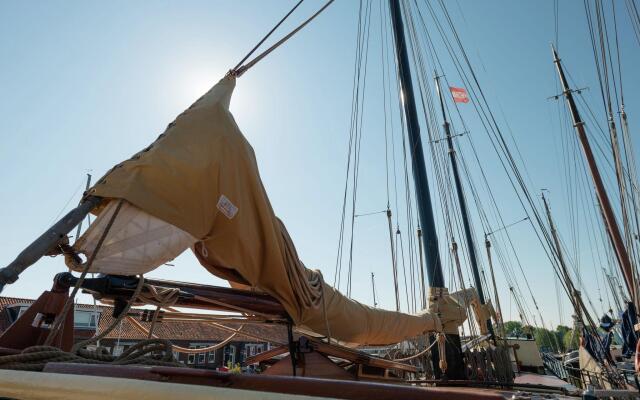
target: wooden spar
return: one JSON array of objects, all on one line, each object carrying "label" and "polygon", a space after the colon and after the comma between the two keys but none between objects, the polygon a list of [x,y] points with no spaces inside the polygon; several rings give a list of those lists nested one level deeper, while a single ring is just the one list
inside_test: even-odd
[{"label": "wooden spar", "polygon": [[377,304],[376,293],[375,284],[374,273],[372,272],[371,274],[372,290],[374,306],[375,307],[377,308]]},{"label": "wooden spar", "polygon": [[[76,233],[74,240],[77,241],[80,237],[81,232],[82,228],[82,221],[83,223],[82,219],[78,224],[77,226]],[[92,176],[91,174],[87,173],[87,178],[85,186],[85,193],[87,193],[89,189],[91,184]]]},{"label": "wooden spar", "polygon": [[[166,288],[175,288],[180,289],[180,293],[174,306],[203,309],[236,312],[240,309],[252,313],[269,316],[275,319],[287,319],[288,315],[282,305],[271,296],[244,290],[157,279],[145,279],[145,283],[154,286]],[[81,288],[100,295],[102,299],[129,299],[134,292],[139,278],[133,277],[108,276],[97,278],[87,278],[81,283]],[[62,286],[71,287],[77,283],[77,278],[68,272],[56,275],[55,281]]]},{"label": "wooden spar", "polygon": [[601,206],[604,222],[609,236],[613,245],[617,260],[622,271],[627,289],[630,296],[636,305],[638,304],[635,297],[633,268],[616,220],[609,197],[607,193],[593,153],[582,121],[566,78],[556,49],[552,46],[552,52],[557,70],[563,89],[563,93],[565,97],[572,116],[572,120],[592,177],[595,188],[596,195]]},{"label": "wooden spar", "polygon": [[562,250],[560,242],[554,222],[551,215],[550,208],[543,192],[542,197],[552,237],[555,245],[555,249],[561,269],[562,276],[566,285],[570,292],[570,299],[574,307],[574,309],[578,321],[582,323],[582,311],[580,308],[581,303],[579,299],[580,294],[575,288],[569,274]]},{"label": "wooden spar", "polygon": [[[455,184],[458,203],[460,208],[460,212],[462,219],[465,236],[466,245],[475,285],[478,294],[479,300],[482,305],[486,304],[484,292],[477,259],[475,244],[471,230],[468,210],[461,181],[449,122],[446,115],[443,96],[440,81],[440,77],[436,74],[435,79],[437,91],[439,98],[443,119],[443,127],[445,132],[449,156]],[[488,330],[495,341],[495,336],[490,318],[486,322]]]},{"label": "wooden spar", "polygon": [[392,268],[394,284],[395,297],[396,307],[396,311],[400,312],[399,288],[398,283],[398,278],[396,260],[394,241],[393,237],[392,218],[392,213],[389,207],[386,212],[388,223],[390,243],[391,254],[392,264]]},{"label": "wooden spar", "polygon": [[87,196],[82,203],[68,213],[20,253],[13,262],[0,270],[0,294],[6,284],[14,283],[22,272],[56,247],[72,229],[78,225],[92,209],[98,205],[102,199],[94,196]]},{"label": "wooden spar", "polygon": [[[638,181],[636,171],[636,163],[630,136],[627,117],[624,104],[624,99],[621,99],[620,110],[620,116],[622,129],[623,143],[625,151],[627,171],[628,171],[630,182],[631,209],[636,235],[632,231],[631,239],[630,250],[636,249],[635,261],[638,261],[637,247],[633,245],[633,240],[638,240],[637,234],[640,234],[640,221],[638,215],[638,211],[640,207],[638,203]],[[634,288],[636,291],[635,295],[638,299],[638,271],[634,269]]]},{"label": "wooden spar", "polygon": [[[395,44],[395,52],[397,61],[404,111],[406,118],[416,197],[424,247],[426,272],[432,292],[434,296],[429,295],[431,301],[436,301],[445,291],[440,289],[445,287],[432,205],[430,194],[416,105],[412,82],[410,66],[405,37],[403,18],[399,0],[389,0],[389,4]],[[465,374],[461,348],[460,337],[456,334],[448,334],[446,343],[447,379],[465,379]],[[440,377],[442,372],[438,367],[438,352],[434,351],[432,356],[436,377]],[[431,340],[436,340],[434,336]]]},{"label": "wooden spar", "polygon": [[566,284],[570,284],[572,282],[570,277],[568,271],[564,258],[559,239],[557,235],[556,227],[552,218],[549,206],[546,198],[542,192],[542,198],[551,232],[552,236],[555,246],[556,253],[561,268],[562,276]]},{"label": "wooden spar", "polygon": [[494,292],[494,296],[496,303],[497,312],[498,320],[496,321],[499,327],[499,334],[502,334],[504,338],[506,334],[504,326],[504,322],[503,317],[500,300],[499,299],[495,277],[492,259],[491,252],[491,243],[488,238],[488,234],[485,234],[485,244],[488,261],[489,266],[491,275]]}]

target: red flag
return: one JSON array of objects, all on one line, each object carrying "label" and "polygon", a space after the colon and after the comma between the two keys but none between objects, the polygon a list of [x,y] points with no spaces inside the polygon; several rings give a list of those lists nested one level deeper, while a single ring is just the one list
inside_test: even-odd
[{"label": "red flag", "polygon": [[450,91],[455,102],[467,103],[469,102],[469,98],[467,92],[464,88],[449,87]]}]

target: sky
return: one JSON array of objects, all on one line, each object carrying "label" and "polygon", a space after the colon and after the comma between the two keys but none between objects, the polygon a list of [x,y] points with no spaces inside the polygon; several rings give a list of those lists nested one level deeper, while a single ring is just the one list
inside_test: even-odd
[{"label": "sky", "polygon": [[[113,166],[149,144],[178,115],[233,67],[293,5],[295,1],[217,1],[128,1],[0,2],[0,162],[0,266],[10,263],[21,250],[79,201],[88,172],[97,179]],[[304,264],[321,270],[329,283],[334,280],[351,115],[353,76],[359,4],[356,0],[337,0],[316,20],[238,79],[230,107],[237,122],[254,149],[263,181],[275,211],[286,224]],[[576,225],[572,216],[589,202],[568,177],[567,154],[575,154],[575,137],[552,97],[559,92],[549,44],[555,40],[554,1],[460,0],[446,2],[501,128],[516,143],[530,190],[538,198],[541,188],[548,189],[556,223],[578,265],[585,289],[597,300],[602,277],[594,273],[600,266],[584,233],[587,225]],[[386,209],[386,176],[380,34],[371,35],[368,86],[364,99],[359,185],[356,213],[375,212]],[[394,301],[387,222],[383,213],[355,219],[354,236],[352,297],[372,306],[371,272],[375,274],[378,307],[394,309]],[[560,2],[558,40],[560,55],[577,87],[590,87],[583,95],[599,117],[602,111],[584,10],[580,2]],[[508,228],[521,265],[547,325],[570,322],[568,303],[559,311],[553,272],[527,222]],[[525,216],[471,106],[461,107],[505,223],[516,222]],[[619,27],[626,106],[633,133],[640,106],[637,90],[640,78],[633,67],[640,64],[638,45],[622,1],[615,1],[619,8]],[[33,298],[49,288],[55,273],[66,270],[62,258],[42,258],[1,295]],[[148,276],[218,285],[227,284],[208,273],[188,252]],[[319,0],[306,0],[273,37],[279,38],[322,6]],[[503,273],[498,267],[496,277],[505,320],[519,318]],[[442,215],[435,211],[446,278],[450,275]],[[452,85],[463,86],[452,68],[443,72]],[[378,30],[380,3],[376,0],[371,10]],[[482,227],[475,226],[475,241],[482,244]],[[466,141],[460,140],[460,152],[470,156]],[[445,48],[436,45],[437,54],[446,59]],[[428,165],[429,177],[435,186],[432,166]],[[596,304],[598,312],[608,305]],[[478,170],[470,172],[477,181]]]}]

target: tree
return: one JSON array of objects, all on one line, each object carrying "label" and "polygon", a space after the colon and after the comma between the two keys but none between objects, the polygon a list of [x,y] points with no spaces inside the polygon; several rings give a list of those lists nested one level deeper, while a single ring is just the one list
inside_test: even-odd
[{"label": "tree", "polygon": [[556,333],[543,328],[534,328],[534,337],[539,348],[543,351],[549,351],[558,350],[558,343]]},{"label": "tree", "polygon": [[577,349],[579,346],[579,334],[574,330],[569,330],[564,334],[563,341],[565,351],[571,351]]},{"label": "tree", "polygon": [[522,335],[523,329],[522,323],[517,321],[508,321],[504,323],[505,331],[505,335],[508,337],[517,337]]},{"label": "tree", "polygon": [[560,351],[565,352],[567,351],[567,348],[564,342],[564,338],[567,332],[568,332],[572,329],[568,327],[563,325],[558,325],[555,332],[557,339],[558,342],[560,346]]}]

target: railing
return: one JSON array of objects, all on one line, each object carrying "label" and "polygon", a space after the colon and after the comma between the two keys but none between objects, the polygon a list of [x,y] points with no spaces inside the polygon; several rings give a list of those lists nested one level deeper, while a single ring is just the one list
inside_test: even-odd
[{"label": "railing", "polygon": [[557,377],[561,379],[566,381],[568,378],[568,373],[562,361],[558,359],[550,353],[543,352],[541,355],[545,368],[551,372]]},{"label": "railing", "polygon": [[637,377],[634,371],[620,369],[616,369],[610,373],[604,372],[594,372],[583,369],[565,366],[563,362],[549,353],[541,353],[541,355],[545,368],[559,378],[581,389],[585,389],[589,386],[599,389],[621,389],[626,388],[628,384],[637,388],[639,387]]}]

